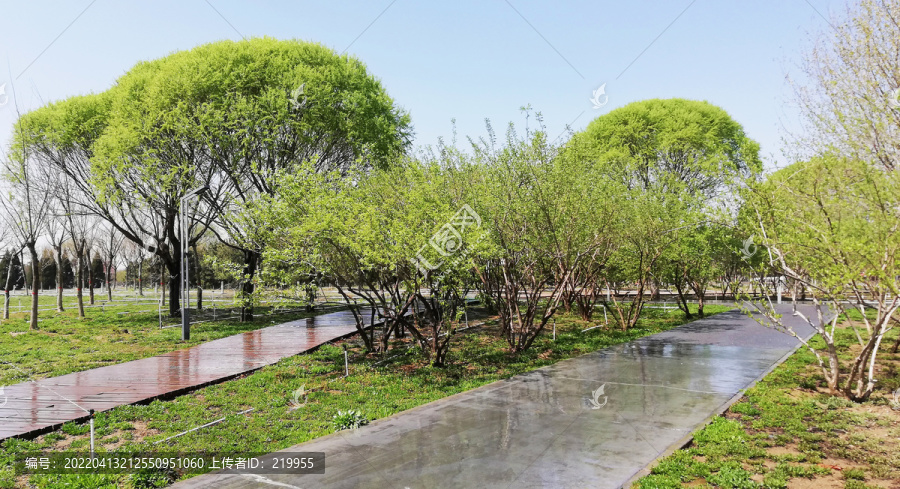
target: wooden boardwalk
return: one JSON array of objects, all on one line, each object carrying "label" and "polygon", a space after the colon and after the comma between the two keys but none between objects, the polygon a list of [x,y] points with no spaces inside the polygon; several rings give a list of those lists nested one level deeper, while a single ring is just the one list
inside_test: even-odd
[{"label": "wooden boardwalk", "polygon": [[212,341],[193,347],[157,356],[36,381],[6,386],[0,394],[0,441],[13,437],[30,437],[56,429],[65,422],[86,420],[90,409],[100,412],[122,405],[148,402],[156,398],[172,396],[207,385],[223,381],[277,362],[283,358],[302,353],[323,344],[357,332],[351,311],[345,310],[281,324]]}]

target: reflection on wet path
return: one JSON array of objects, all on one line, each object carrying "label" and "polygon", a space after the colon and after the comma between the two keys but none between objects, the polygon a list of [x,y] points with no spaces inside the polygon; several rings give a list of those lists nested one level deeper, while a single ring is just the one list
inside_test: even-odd
[{"label": "reflection on wet path", "polygon": [[[290,452],[314,451],[326,453],[325,475],[268,475],[266,484],[239,475],[209,474],[174,485],[179,488],[237,488],[272,487],[271,482],[292,487],[343,488],[586,488],[618,488],[669,448],[676,445],[798,345],[793,337],[765,328],[739,312],[729,312],[691,323],[669,331],[618,345],[415,408],[352,431],[343,431],[289,448]],[[813,332],[791,316],[787,305],[785,320],[794,322],[800,336],[808,336]]]},{"label": "reflection on wet path", "polygon": [[0,401],[0,440],[11,437],[49,429],[67,421],[84,418],[87,413],[72,403],[100,412],[120,405],[140,402],[229,378],[270,364],[356,331],[354,319],[350,311],[340,311],[315,317],[303,319],[212,341],[190,348],[175,351],[158,356],[41,380],[36,383],[29,382],[6,386]]}]

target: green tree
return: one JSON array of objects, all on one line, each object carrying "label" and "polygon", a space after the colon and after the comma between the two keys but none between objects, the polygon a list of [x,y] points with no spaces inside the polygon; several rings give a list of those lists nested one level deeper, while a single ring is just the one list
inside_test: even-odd
[{"label": "green tree", "polygon": [[[76,295],[80,317],[85,317],[83,286],[89,280],[87,266],[90,251],[92,230],[96,222],[93,216],[127,225],[134,220],[128,216],[141,213],[142,208],[117,207],[102,199],[97,189],[93,184],[91,161],[94,156],[93,144],[106,128],[111,99],[105,94],[72,97],[63,101],[50,104],[22,116],[19,121],[22,131],[16,133],[17,142],[29,150],[38,163],[51,171],[40,181],[43,192],[53,197],[53,205],[57,220],[61,221],[64,232],[59,238],[67,236],[71,240],[76,266]],[[93,282],[89,286],[91,303],[93,304]]]},{"label": "green tree", "polygon": [[529,132],[521,139],[510,124],[504,145],[496,147],[492,133],[475,145],[473,178],[468,199],[485,224],[486,240],[485,253],[475,262],[480,292],[487,304],[497,311],[502,334],[514,353],[527,350],[555,313],[567,291],[583,289],[582,284],[574,281],[585,264],[593,260],[604,262],[613,244],[611,228],[615,226],[617,192],[609,193],[611,181],[584,175],[585,161],[575,157],[561,158],[557,148],[549,144],[543,131]]},{"label": "green tree", "polygon": [[[900,172],[887,172],[879,165],[832,155],[797,163],[774,173],[766,181],[753,185],[747,195],[748,212],[744,213],[744,224],[766,247],[767,259],[760,274],[778,274],[804,285],[817,309],[815,318],[796,312],[819,333],[826,346],[822,351],[804,340],[781,321],[781,316],[768,299],[752,302],[754,310],[762,312],[773,326],[795,336],[814,353],[831,393],[840,393],[855,401],[865,401],[876,387],[876,360],[880,345],[886,333],[892,329],[900,302],[900,262],[900,226]],[[839,357],[849,349],[836,340],[835,331],[840,316],[857,318],[863,327],[850,322],[859,346],[848,365]]]},{"label": "green tree", "polygon": [[569,157],[590,159],[607,178],[617,180],[629,190],[624,196],[620,214],[622,234],[614,256],[608,261],[606,287],[612,288],[623,282],[632,284],[634,293],[621,298],[614,294],[607,305],[623,329],[635,325],[642,310],[646,292],[655,287],[664,275],[678,288],[696,288],[695,293],[705,292],[710,280],[707,262],[686,259],[690,249],[705,250],[708,244],[691,235],[704,233],[704,225],[714,220],[714,211],[736,212],[734,186],[745,178],[760,174],[762,166],[758,156],[759,147],[725,111],[709,103],[680,99],[655,99],[633,103],[597,118],[567,143],[564,152]]},{"label": "green tree", "polygon": [[262,276],[272,283],[321,283],[335,286],[355,316],[358,330],[369,351],[387,352],[391,339],[409,331],[433,366],[444,365],[451,340],[460,320],[466,291],[473,283],[472,256],[478,249],[478,226],[462,225],[448,249],[441,240],[434,249],[430,243],[448,225],[458,224],[464,180],[443,161],[421,161],[403,158],[389,168],[352,173],[303,171],[293,172],[282,177],[275,196],[261,201],[251,212],[261,242],[266,243],[264,255],[267,265]]},{"label": "green tree", "polygon": [[90,276],[90,284],[91,288],[103,287],[101,286],[106,280],[105,266],[102,258],[99,253],[95,253],[91,259],[90,268],[91,271]]},{"label": "green tree", "polygon": [[[688,318],[692,317],[687,299],[688,294],[693,294],[698,302],[698,314],[702,317],[704,313],[705,298],[709,287],[726,273],[725,268],[729,263],[728,258],[735,255],[735,251],[739,249],[730,238],[732,233],[730,228],[712,223],[705,223],[692,228],[686,228],[677,232],[674,243],[664,254],[660,268],[666,281],[675,288],[679,307]],[[692,220],[702,221],[702,218]]]},{"label": "green tree", "polygon": [[411,333],[434,367],[445,365],[451,342],[465,313],[465,297],[477,285],[474,264],[483,253],[485,244],[485,230],[481,216],[477,215],[467,202],[470,172],[456,166],[454,158],[447,152],[420,162],[410,159],[394,168],[377,172],[367,185],[367,193],[389,221],[408,228],[398,268],[403,270],[403,288],[412,299],[413,306],[401,325]]},{"label": "green tree", "polygon": [[[614,293],[605,306],[613,315],[623,331],[636,325],[643,310],[647,292],[656,278],[662,274],[660,262],[665,252],[687,233],[702,223],[689,218],[697,216],[689,211],[698,204],[687,192],[645,192],[636,188],[621,196],[624,200],[619,218],[624,222],[618,227],[622,230],[618,238],[618,244],[610,260],[609,272],[604,278],[606,288],[615,288],[614,282],[626,282],[633,290],[620,297]],[[676,181],[667,184],[670,189],[680,186]]]},{"label": "green tree", "polygon": [[[230,216],[245,204],[274,191],[277,175],[301,169],[300,162],[311,161],[315,171],[345,170],[358,161],[367,166],[382,166],[403,150],[410,134],[408,116],[398,109],[377,80],[369,74],[363,64],[350,56],[342,56],[325,47],[314,43],[259,38],[240,42],[227,41],[208,44],[155,61],[144,85],[141,64],[134,69],[138,86],[123,93],[138,94],[126,103],[130,112],[119,126],[126,130],[117,140],[124,141],[129,150],[142,149],[141,160],[166,155],[171,158],[183,154],[186,162],[166,161],[168,178],[160,181],[174,185],[191,170],[217,177],[201,176],[188,186],[211,185],[210,216],[216,218],[214,231],[221,235],[223,244],[238,246],[244,257],[242,292],[249,297],[253,292],[253,280],[259,261],[259,248],[251,247],[245,232]],[[251,319],[252,309],[242,308],[242,319]],[[162,195],[177,195],[180,191],[170,187]],[[146,164],[128,166],[145,171]],[[146,176],[139,173],[135,181],[145,181]],[[160,172],[157,168],[150,169],[153,176]]]},{"label": "green tree", "polygon": [[37,244],[51,216],[52,208],[52,198],[40,187],[40,182],[46,181],[45,174],[50,170],[41,165],[28,145],[22,143],[22,134],[28,134],[32,129],[29,122],[19,119],[14,128],[13,144],[4,161],[3,177],[10,186],[8,193],[0,201],[0,206],[4,212],[6,221],[20,248],[27,250],[30,258],[31,286],[31,310],[29,323],[32,330],[38,330],[38,310],[40,273],[38,269],[40,259],[37,250]]},{"label": "green tree", "polygon": [[[391,231],[381,226],[377,209],[367,205],[365,194],[335,173],[322,174],[309,170],[283,175],[277,192],[278,198],[266,198],[252,208],[252,221],[258,223],[253,238],[266,245],[264,255],[267,261],[279,265],[267,268],[268,281],[283,282],[285,273],[292,282],[302,276],[311,277],[321,273],[335,287],[353,312],[359,332],[369,351],[385,351],[391,335],[410,306],[402,301],[402,279],[397,272],[397,253],[402,244],[380,248],[383,234]],[[381,318],[381,348],[375,345],[376,323]],[[369,305],[368,311],[356,306],[358,299]]]},{"label": "green tree", "polygon": [[[395,106],[379,83],[356,58],[338,55],[319,44],[263,38],[245,41],[212,43],[134,66],[106,93],[68,99],[26,115],[34,130],[23,136],[23,142],[75,182],[80,205],[114,225],[125,237],[144,248],[151,247],[170,273],[170,314],[178,313],[178,276],[181,260],[179,200],[189,190],[208,184],[210,189],[196,216],[197,230],[190,239],[192,246],[210,226],[229,244],[244,252],[244,293],[252,294],[252,279],[259,261],[258,249],[249,248],[244,232],[230,216],[261,195],[269,195],[276,186],[274,177],[304,161],[315,161],[314,170],[347,168],[358,161],[370,166],[383,165],[405,148],[411,131],[408,116]],[[250,310],[243,310],[244,319],[250,318]]]},{"label": "green tree", "polygon": [[759,145],[745,135],[743,128],[722,109],[706,102],[678,99],[654,99],[631,103],[593,120],[584,131],[575,135],[567,145],[570,151],[587,154],[603,164],[629,187],[652,191],[685,192],[690,195],[700,195],[708,200],[728,193],[729,185],[739,178],[761,172],[762,165],[758,155]]}]

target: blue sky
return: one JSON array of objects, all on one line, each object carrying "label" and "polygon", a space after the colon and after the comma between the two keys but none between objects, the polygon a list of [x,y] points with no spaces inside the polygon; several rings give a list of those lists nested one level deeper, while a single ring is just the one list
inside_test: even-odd
[{"label": "blue sky", "polygon": [[[825,18],[842,10],[843,0],[696,0],[539,2],[522,0],[417,1],[405,0],[311,2],[206,0],[159,1],[69,0],[4,0],[0,2],[0,85],[5,84],[9,102],[0,107],[0,140],[5,148],[16,116],[15,103],[22,112],[71,95],[105,90],[135,63],[216,40],[258,36],[315,41],[360,58],[400,105],[411,113],[418,145],[433,144],[441,135],[449,140],[455,118],[459,137],[483,135],[485,117],[501,132],[508,122],[525,123],[519,108],[527,104],[542,113],[549,133],[555,138],[569,124],[578,131],[602,113],[640,99],[677,97],[706,100],[727,110],[762,147],[763,156],[780,163],[782,124],[793,126],[786,74],[794,75],[801,52],[809,43],[809,35],[829,28]],[[608,102],[597,110],[590,101],[593,90],[605,83]]]}]

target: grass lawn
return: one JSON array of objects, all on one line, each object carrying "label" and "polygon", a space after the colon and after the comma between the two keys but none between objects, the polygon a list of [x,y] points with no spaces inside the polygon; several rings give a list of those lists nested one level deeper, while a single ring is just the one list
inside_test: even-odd
[{"label": "grass lawn", "polygon": [[[66,297],[65,312],[39,311],[39,330],[31,331],[28,327],[29,314],[17,312],[18,298],[12,299],[11,319],[0,321],[0,386],[60,375],[153,356],[266,326],[310,316],[306,313],[291,313],[268,316],[269,307],[257,308],[257,317],[253,322],[241,323],[236,319],[211,321],[192,325],[190,341],[182,342],[180,326],[160,329],[156,305],[149,303],[137,304],[128,300],[136,297],[114,296],[114,301],[100,306],[107,296],[97,294],[97,307],[86,309],[86,318],[79,319],[73,297]],[[40,308],[55,308],[55,296],[49,294],[40,297]],[[165,324],[174,324],[180,320],[164,317]],[[22,297],[23,308],[27,309],[31,301]],[[151,292],[144,300],[151,302],[154,298]],[[207,300],[207,315],[212,304]],[[220,309],[231,300],[216,306]],[[217,318],[223,316],[218,309]]]},{"label": "grass lawn", "polygon": [[[884,341],[879,356],[878,388],[869,401],[859,404],[828,394],[814,356],[805,348],[798,351],[750,390],[722,416],[695,434],[693,443],[660,462],[649,475],[636,483],[636,488],[787,488],[833,489],[900,488],[900,410],[891,407],[892,393],[900,387],[900,354],[888,353],[898,333],[896,328]],[[856,344],[851,328],[842,327],[838,344],[848,345]],[[812,343],[821,348],[825,344],[817,336]]]},{"label": "grass lawn", "polygon": [[[395,350],[393,354],[403,353],[382,364],[380,357],[363,354],[360,342],[350,339],[344,345],[327,345],[313,353],[291,357],[244,377],[198,390],[170,401],[155,401],[149,405],[120,407],[98,415],[96,421],[98,444],[103,450],[123,450],[177,452],[215,451],[226,452],[272,452],[334,432],[333,416],[340,410],[358,410],[369,420],[385,417],[425,403],[608,346],[669,329],[684,323],[683,314],[675,310],[648,309],[636,327],[626,333],[599,328],[586,332],[580,331],[591,325],[571,316],[560,316],[557,320],[557,341],[553,341],[549,331],[537,340],[528,352],[511,356],[492,322],[461,332],[455,340],[449,358],[451,365],[444,368],[431,368],[416,348]],[[8,463],[16,453],[34,450],[85,450],[89,442],[86,426],[69,423],[61,429],[32,441],[7,440],[0,451],[0,487],[26,487],[30,484],[41,487],[152,487],[156,483],[163,485],[176,478],[177,474],[151,473],[136,475],[47,476],[15,477]],[[225,416],[225,421],[157,445],[152,443]],[[295,391],[305,388],[305,405],[298,409],[291,404]],[[350,377],[344,378],[343,346],[350,348]],[[707,313],[712,314],[730,309],[722,306],[707,306]],[[240,415],[236,413],[253,408],[252,412]]]}]

